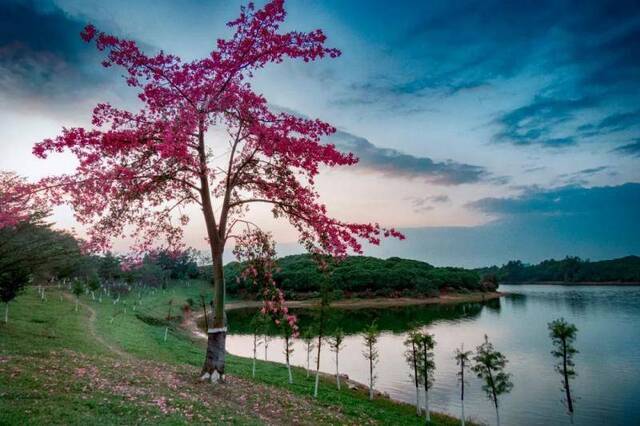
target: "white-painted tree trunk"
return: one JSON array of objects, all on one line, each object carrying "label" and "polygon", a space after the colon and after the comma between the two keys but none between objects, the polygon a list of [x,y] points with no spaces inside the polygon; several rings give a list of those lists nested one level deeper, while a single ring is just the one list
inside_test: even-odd
[{"label": "white-painted tree trunk", "polygon": [[264,354],[264,358],[266,362],[268,359],[268,343],[267,336],[265,336],[265,341]]},{"label": "white-painted tree trunk", "polygon": [[464,404],[464,400],[461,400],[461,425],[464,426],[465,426],[465,415]]},{"label": "white-painted tree trunk", "polygon": [[426,421],[428,422],[432,421],[430,419],[429,400],[429,394],[427,389],[425,389],[424,395],[424,399],[425,417]]},{"label": "white-painted tree trunk", "polygon": [[340,378],[339,371],[339,352],[336,352],[336,379],[337,389],[340,390],[341,388]]},{"label": "white-painted tree trunk", "polygon": [[319,382],[319,377],[320,373],[318,368],[316,371],[315,383],[314,390],[314,398],[317,398],[318,394]]},{"label": "white-painted tree trunk", "polygon": [[5,305],[5,311],[4,320],[5,324],[8,324],[8,318],[9,306],[9,302],[6,302]]},{"label": "white-painted tree trunk", "polygon": [[373,388],[374,384],[373,381],[373,377],[371,374],[370,378],[369,393],[369,399],[372,400],[373,400]]},{"label": "white-painted tree trunk", "polygon": [[75,312],[78,312],[78,307],[79,299],[77,296],[75,306]]},{"label": "white-painted tree trunk", "polygon": [[499,410],[497,406],[495,407],[496,411],[496,425],[499,426],[500,426],[500,421]]},{"label": "white-painted tree trunk", "polygon": [[310,375],[310,352],[308,348],[307,351],[307,364],[306,371],[307,379]]},{"label": "white-painted tree trunk", "polygon": [[164,340],[165,343],[167,341],[168,331],[168,327],[165,327]]},{"label": "white-painted tree trunk", "polygon": [[253,364],[252,367],[252,377],[255,378],[256,368],[256,355],[254,350]]},{"label": "white-painted tree trunk", "polygon": [[92,300],[95,301],[95,294],[93,290],[91,292]]},{"label": "white-painted tree trunk", "polygon": [[416,386],[416,415],[419,416],[421,415],[421,410],[420,391],[420,387],[418,386]]},{"label": "white-painted tree trunk", "polygon": [[287,360],[287,365],[289,381],[289,384],[293,384],[293,380],[291,368],[290,364]]}]

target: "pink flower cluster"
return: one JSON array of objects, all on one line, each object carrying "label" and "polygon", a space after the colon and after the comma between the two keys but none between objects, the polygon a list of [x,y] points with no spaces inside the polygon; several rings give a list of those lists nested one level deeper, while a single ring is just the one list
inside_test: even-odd
[{"label": "pink flower cluster", "polygon": [[[218,41],[216,47],[205,58],[187,61],[163,52],[152,55],[144,54],[135,42],[103,33],[90,24],[82,31],[81,38],[105,53],[104,67],[118,66],[124,69],[127,84],[136,90],[143,107],[138,113],[123,110],[106,103],[97,104],[92,113],[92,128],[65,128],[57,137],[43,140],[34,147],[33,153],[42,159],[53,153],[69,151],[77,158],[78,165],[73,174],[45,178],[38,185],[52,204],[69,204],[73,209],[77,220],[89,230],[86,247],[94,251],[109,251],[112,240],[126,238],[134,240],[132,250],[143,253],[160,246],[182,249],[183,229],[190,219],[182,210],[192,204],[203,211],[207,225],[206,239],[211,245],[213,254],[221,254],[228,239],[235,238],[234,227],[245,222],[244,216],[251,203],[271,203],[274,216],[288,219],[300,233],[300,240],[309,250],[342,256],[350,251],[361,252],[363,240],[378,245],[382,236],[404,238],[397,231],[374,224],[358,224],[343,222],[329,216],[315,189],[315,178],[322,166],[353,165],[357,160],[351,153],[342,153],[323,139],[336,131],[329,123],[271,110],[266,99],[254,91],[249,82],[254,73],[269,63],[280,63],[286,58],[308,61],[341,55],[339,50],[325,46],[326,36],[320,29],[308,32],[280,31],[286,16],[283,0],[272,0],[259,10],[251,3],[241,9],[240,17],[228,24],[234,33],[230,38]],[[205,144],[206,135],[214,127],[229,134],[230,153],[211,152]],[[227,156],[224,167],[219,166],[221,156]]]}]

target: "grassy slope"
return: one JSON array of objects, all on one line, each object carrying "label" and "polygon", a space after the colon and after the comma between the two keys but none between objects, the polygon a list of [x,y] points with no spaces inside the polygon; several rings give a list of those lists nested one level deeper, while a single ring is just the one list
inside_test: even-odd
[{"label": "grassy slope", "polygon": [[[285,367],[280,364],[258,361],[259,379],[251,380],[251,360],[230,355],[227,361],[229,383],[217,388],[195,381],[203,356],[202,342],[193,340],[179,325],[179,320],[171,322],[167,343],[163,338],[169,299],[174,299],[174,316],[189,296],[197,300],[200,293],[209,289],[194,281],[189,287],[178,286],[144,295],[133,312],[134,301],[139,300],[136,292],[115,305],[105,299],[101,305],[84,296],[82,300],[96,312],[96,320],[92,329],[89,310],[81,306],[79,313],[74,312],[73,304],[56,290],[48,291],[48,302],[41,302],[32,288],[10,305],[10,325],[0,325],[0,424],[124,424],[140,423],[169,424],[199,423],[260,424],[322,423],[331,424],[423,424],[424,420],[416,417],[414,407],[380,398],[370,402],[362,392],[347,390],[337,391],[331,382],[322,380],[318,400],[310,398],[313,383],[301,369],[294,368],[294,385],[288,385]],[[460,423],[446,416],[434,415],[434,424],[451,425]],[[129,356],[112,352],[107,345],[118,348]]]}]

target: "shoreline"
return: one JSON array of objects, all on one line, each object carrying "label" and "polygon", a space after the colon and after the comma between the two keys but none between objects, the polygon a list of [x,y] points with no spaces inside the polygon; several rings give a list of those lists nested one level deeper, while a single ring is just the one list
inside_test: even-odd
[{"label": "shoreline", "polygon": [[[477,302],[481,302],[496,299],[504,296],[509,293],[496,291],[494,292],[461,294],[457,293],[442,295],[438,297],[420,298],[401,297],[395,298],[390,298],[386,297],[382,298],[360,299],[358,298],[337,300],[331,303],[331,308],[352,309],[378,308],[420,305],[445,304]],[[228,302],[224,310],[228,311],[247,308],[258,308],[262,306],[263,301],[241,300]],[[319,306],[319,299],[309,299],[307,300],[294,300],[285,302],[288,308],[311,308]]]},{"label": "shoreline", "polygon": [[[330,306],[345,309],[356,309],[409,306],[481,302],[496,299],[504,296],[510,293],[494,291],[496,292],[460,294],[451,294],[428,298],[388,298],[366,299],[347,299],[334,302]],[[192,314],[184,318],[180,326],[194,338],[205,342],[208,336],[197,326],[197,321],[203,317],[204,313]],[[261,301],[234,301],[226,304],[225,311],[247,308],[258,308],[263,305]],[[352,379],[347,375],[343,373],[340,378],[348,388],[355,391],[364,393],[368,392],[368,385]],[[298,301],[289,301],[285,304],[290,308],[312,308],[318,306],[319,299],[310,299]],[[408,405],[414,406],[406,402],[392,398],[388,393],[374,389],[376,397],[386,399],[395,404]],[[320,371],[320,376],[327,380],[335,379],[335,375],[327,372]],[[286,364],[276,361],[270,361],[284,366]]]},{"label": "shoreline", "polygon": [[500,283],[500,285],[509,285],[513,286],[526,285],[540,285],[565,286],[569,287],[576,286],[586,286],[619,287],[623,287],[640,286],[640,282],[625,282],[611,281],[597,282],[593,281],[575,282],[551,281],[539,281],[535,282],[522,282]]}]

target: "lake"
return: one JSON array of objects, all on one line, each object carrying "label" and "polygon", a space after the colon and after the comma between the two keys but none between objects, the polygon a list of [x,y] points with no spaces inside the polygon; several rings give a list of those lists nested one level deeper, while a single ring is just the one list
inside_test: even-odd
[{"label": "lake", "polygon": [[[509,361],[507,369],[513,376],[514,390],[501,398],[501,419],[503,425],[557,425],[568,424],[585,425],[623,425],[640,424],[640,287],[520,285],[503,285],[499,288],[510,295],[485,303],[416,306],[385,309],[332,310],[327,324],[329,329],[339,326],[346,332],[345,346],[340,356],[341,372],[362,383],[368,383],[368,366],[362,354],[362,339],[359,334],[364,326],[375,319],[383,333],[379,342],[380,360],[376,368],[377,376],[376,389],[387,393],[394,399],[414,403],[415,391],[404,356],[405,348],[403,344],[409,324],[416,323],[424,326],[437,339],[435,384],[430,393],[430,406],[434,410],[459,416],[459,389],[456,376],[457,368],[453,356],[455,349],[464,343],[466,349],[473,349],[482,342],[485,332],[496,348],[504,353]],[[577,377],[572,382],[572,391],[576,398],[574,417],[570,420],[562,400],[561,377],[555,372],[546,323],[561,316],[578,326],[576,365]],[[254,310],[237,310],[228,312],[230,329],[227,346],[230,353],[252,357],[252,339],[246,326]],[[469,372],[464,404],[467,417],[489,424],[495,423],[492,405],[482,392],[480,382]],[[282,338],[273,337],[268,346],[268,360],[284,362]],[[325,345],[321,357],[321,370],[335,373],[334,355]],[[301,341],[296,341],[292,360],[295,365],[306,366],[306,355]],[[308,309],[296,310],[302,328],[314,322],[317,312]],[[261,346],[258,356],[264,360],[264,350]]]}]

